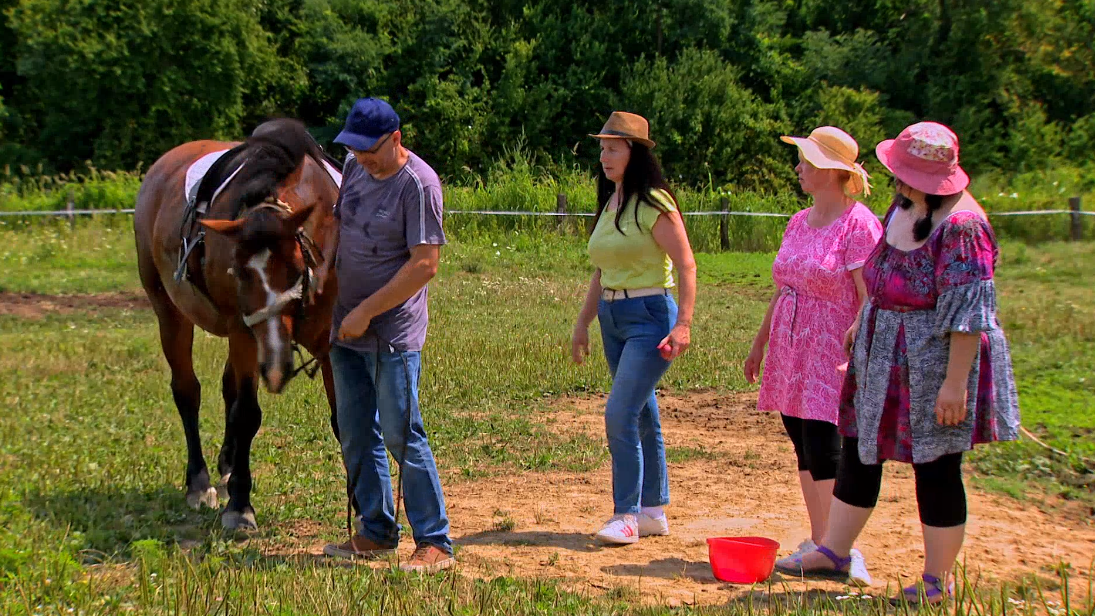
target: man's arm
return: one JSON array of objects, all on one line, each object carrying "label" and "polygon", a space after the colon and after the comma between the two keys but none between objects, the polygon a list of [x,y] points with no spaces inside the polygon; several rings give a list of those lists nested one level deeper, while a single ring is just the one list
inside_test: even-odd
[{"label": "man's arm", "polygon": [[338,338],[344,340],[358,338],[364,334],[372,320],[377,316],[401,304],[413,296],[420,290],[437,274],[440,245],[421,244],[410,249],[410,258],[384,286],[364,300],[349,313],[342,322]]}]

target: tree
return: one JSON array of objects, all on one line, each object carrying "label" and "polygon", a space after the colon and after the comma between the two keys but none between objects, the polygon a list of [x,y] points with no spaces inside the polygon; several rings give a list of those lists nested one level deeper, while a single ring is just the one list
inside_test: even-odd
[{"label": "tree", "polygon": [[642,60],[627,72],[623,85],[622,108],[643,111],[650,121],[658,153],[669,174],[677,181],[733,186],[742,189],[770,190],[785,187],[793,176],[792,166],[779,141],[779,135],[789,131],[790,125],[780,114],[777,106],[765,102],[739,83],[739,71],[712,51],[686,50],[672,66],[665,58]]},{"label": "tree", "polygon": [[240,137],[247,100],[278,81],[281,68],[269,38],[243,0],[121,0],[105,4],[88,0],[23,0],[11,13],[11,26],[18,36],[17,69],[28,85],[22,115],[36,118],[33,136],[44,156],[61,168],[71,168],[87,158],[104,167],[133,168],[140,160],[148,164],[172,146],[189,139]]}]

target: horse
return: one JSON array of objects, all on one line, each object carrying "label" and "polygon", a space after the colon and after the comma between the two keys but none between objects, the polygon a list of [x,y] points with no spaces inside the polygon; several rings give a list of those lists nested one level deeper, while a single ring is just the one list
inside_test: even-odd
[{"label": "horse", "polygon": [[[325,155],[300,122],[284,118],[260,125],[244,143],[206,140],[185,143],[167,152],[149,169],[139,189],[133,218],[140,280],[156,315],[163,353],[170,368],[172,396],[181,418],[188,452],[185,474],[186,502],[197,511],[204,505],[216,509],[221,498],[229,499],[221,516],[222,527],[234,531],[258,530],[251,495],[250,448],[263,418],[257,396],[259,378],[271,393],[280,393],[295,374],[293,352],[302,345],[318,363],[331,413],[331,425],[337,439],[333,374],[328,357],[332,309],[338,286],[334,274],[318,277],[312,266],[323,272],[323,255],[335,236],[334,208],[340,188],[323,163]],[[202,451],[198,425],[201,387],[193,369],[192,350],[195,325],[211,334],[228,339],[228,352],[220,385],[225,407],[225,434],[218,458],[219,490],[213,487]],[[185,260],[183,232],[189,213],[184,192],[185,177],[191,164],[207,153],[236,147],[244,163],[228,184],[213,199],[199,222],[207,232],[200,260],[194,260],[189,278],[175,275],[180,260]]]}]

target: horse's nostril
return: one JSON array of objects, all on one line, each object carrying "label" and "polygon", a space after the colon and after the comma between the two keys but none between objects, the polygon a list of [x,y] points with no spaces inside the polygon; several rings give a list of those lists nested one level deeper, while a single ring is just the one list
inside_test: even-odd
[{"label": "horse's nostril", "polygon": [[271,369],[265,370],[263,375],[266,381],[268,389],[273,393],[279,393],[284,385],[284,372],[279,368],[275,368]]}]

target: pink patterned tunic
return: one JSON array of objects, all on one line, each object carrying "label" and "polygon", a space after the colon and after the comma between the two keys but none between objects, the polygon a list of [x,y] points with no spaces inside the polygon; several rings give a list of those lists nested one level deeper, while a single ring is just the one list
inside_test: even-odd
[{"label": "pink patterned tunic", "polygon": [[[996,294],[993,279],[998,249],[991,225],[976,213],[958,210],[942,221],[921,247],[906,252],[881,241],[863,268],[870,299],[864,310],[843,389],[838,426],[842,435],[858,438],[858,454],[863,464],[877,464],[884,459],[925,464],[943,455],[970,450],[975,444],[1017,439],[1020,419],[1017,394],[1007,341],[996,317]],[[981,342],[967,382],[967,415],[958,426],[939,425],[933,409],[948,368],[951,332],[978,334]]]},{"label": "pink patterned tunic", "polygon": [[773,266],[773,277],[781,293],[773,311],[767,355],[758,400],[758,409],[779,412],[792,417],[837,423],[841,385],[844,377],[836,368],[847,361],[842,345],[845,332],[854,321],[860,305],[851,271],[862,266],[881,236],[882,228],[876,216],[864,204],[856,203],[828,226],[817,230],[806,223],[810,208],[797,213],[790,220]]}]

